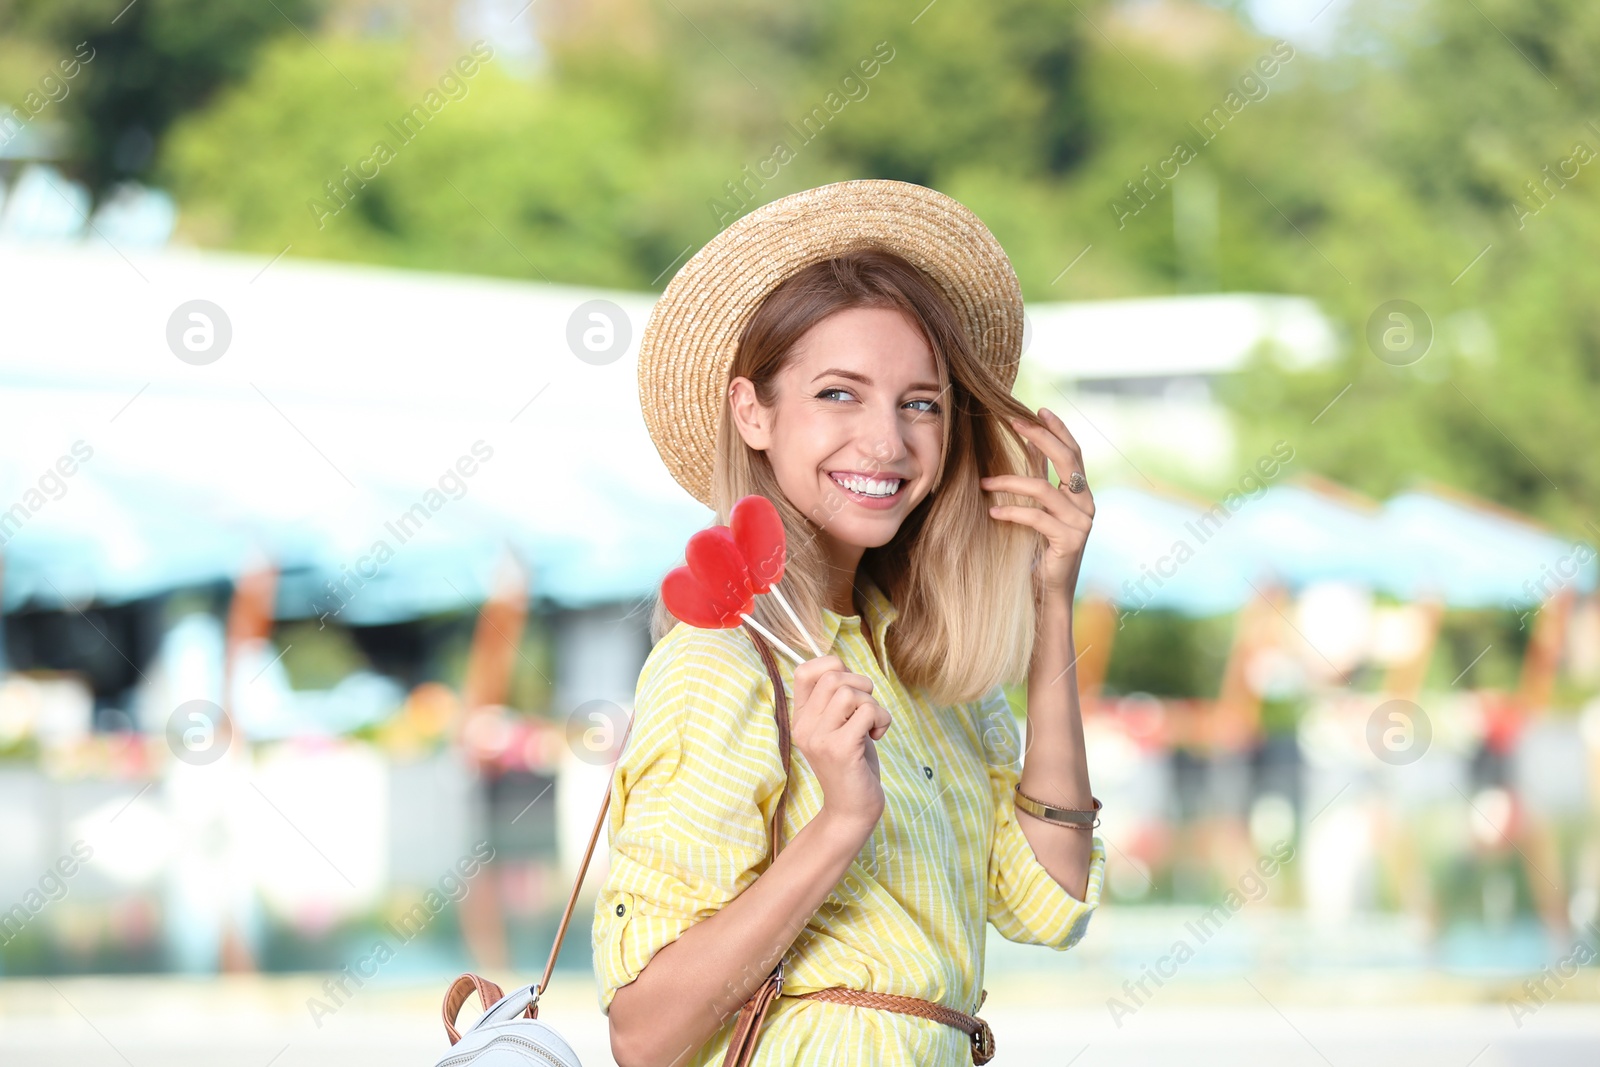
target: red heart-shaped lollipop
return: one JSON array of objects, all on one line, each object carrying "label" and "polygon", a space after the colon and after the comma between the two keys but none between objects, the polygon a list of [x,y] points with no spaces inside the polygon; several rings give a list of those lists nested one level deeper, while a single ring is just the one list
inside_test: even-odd
[{"label": "red heart-shaped lollipop", "polygon": [[754,593],[765,593],[782,578],[786,560],[786,541],[783,523],[773,503],[763,495],[753,494],[741,498],[731,510],[729,526],[732,536],[747,565],[751,587]]},{"label": "red heart-shaped lollipop", "polygon": [[[671,570],[662,583],[662,597],[669,611],[682,622],[701,628],[733,628],[745,621],[798,664],[804,662],[798,653],[749,616],[754,607],[754,594],[772,592],[797,628],[801,625],[775,585],[782,577],[786,561],[785,529],[774,505],[764,496],[753,494],[739,499],[730,513],[730,526],[713,526],[691,535],[686,552],[686,564]],[[821,655],[816,643],[806,636],[814,654]]]},{"label": "red heart-shaped lollipop", "polygon": [[744,558],[727,527],[715,526],[697,532],[690,538],[686,552],[687,564],[670,571],[663,583],[662,594],[669,610],[676,617],[692,625],[707,628],[729,628],[741,625],[741,614],[750,612],[753,606],[751,582]]},{"label": "red heart-shaped lollipop", "polygon": [[680,566],[669,571],[662,583],[662,597],[672,615],[689,625],[702,628],[724,628],[729,605],[722,600],[713,596],[699,581],[688,566]]},{"label": "red heart-shaped lollipop", "polygon": [[[753,604],[753,587],[746,560],[728,527],[719,525],[697,531],[689,540],[686,552],[686,563],[701,584],[715,597],[731,606],[736,605],[739,611],[749,612]],[[727,625],[738,625],[736,621]]]}]

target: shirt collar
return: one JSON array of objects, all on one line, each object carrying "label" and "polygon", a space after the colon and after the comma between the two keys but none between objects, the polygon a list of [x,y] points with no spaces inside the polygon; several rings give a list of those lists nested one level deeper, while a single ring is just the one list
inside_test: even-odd
[{"label": "shirt collar", "polygon": [[[889,624],[898,616],[898,609],[872,580],[863,574],[858,577],[858,584],[864,603],[865,621],[870,628],[875,647],[879,649],[884,648],[884,637]],[[840,631],[859,633],[864,618],[859,615],[844,616],[824,606],[821,610],[822,628],[819,644],[826,655],[830,651]]]}]

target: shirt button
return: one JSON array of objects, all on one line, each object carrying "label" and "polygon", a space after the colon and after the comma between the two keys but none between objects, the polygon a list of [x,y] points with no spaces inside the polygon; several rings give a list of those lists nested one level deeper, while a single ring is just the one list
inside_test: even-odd
[{"label": "shirt button", "polygon": [[923,769],[926,778],[930,780],[932,779],[934,773],[932,768],[925,765]]},{"label": "shirt button", "polygon": [[615,912],[619,917],[624,915],[625,911],[625,905],[621,903],[616,904]]}]

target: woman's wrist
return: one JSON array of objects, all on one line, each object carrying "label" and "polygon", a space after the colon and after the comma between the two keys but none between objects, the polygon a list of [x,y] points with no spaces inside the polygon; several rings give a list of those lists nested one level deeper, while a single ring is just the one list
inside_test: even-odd
[{"label": "woman's wrist", "polygon": [[1092,806],[1086,805],[1071,807],[1041,799],[1025,793],[1019,781],[1013,788],[1015,806],[1018,810],[1047,823],[1083,830],[1092,830],[1100,825],[1099,812],[1102,806],[1099,799],[1088,793]]},{"label": "woman's wrist", "polygon": [[837,858],[842,859],[845,866],[858,855],[876,826],[877,818],[869,819],[857,814],[830,809],[825,802],[810,825],[817,827],[818,844]]}]

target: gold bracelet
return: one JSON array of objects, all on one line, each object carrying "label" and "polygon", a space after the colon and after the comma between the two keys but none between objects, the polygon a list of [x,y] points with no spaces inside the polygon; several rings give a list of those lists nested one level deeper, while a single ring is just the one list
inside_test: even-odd
[{"label": "gold bracelet", "polygon": [[1054,806],[1027,795],[1020,790],[1020,782],[1014,787],[1015,805],[1018,809],[1044,821],[1077,829],[1091,829],[1100,826],[1099,812],[1102,807],[1101,802],[1092,796],[1094,807],[1090,809],[1072,809]]}]

